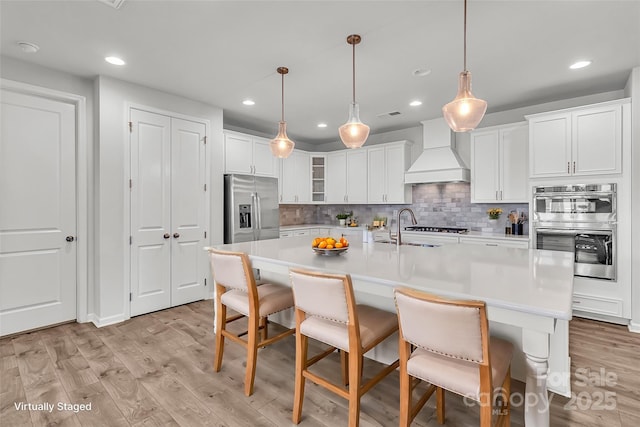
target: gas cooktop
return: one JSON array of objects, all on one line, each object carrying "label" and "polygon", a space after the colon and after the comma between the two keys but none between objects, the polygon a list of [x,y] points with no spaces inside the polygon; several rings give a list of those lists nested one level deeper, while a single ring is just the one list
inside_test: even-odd
[{"label": "gas cooktop", "polygon": [[466,232],[470,231],[466,228],[456,227],[432,226],[428,226],[416,225],[414,226],[408,226],[403,229],[406,231],[429,232],[451,233],[460,234],[468,233]]}]

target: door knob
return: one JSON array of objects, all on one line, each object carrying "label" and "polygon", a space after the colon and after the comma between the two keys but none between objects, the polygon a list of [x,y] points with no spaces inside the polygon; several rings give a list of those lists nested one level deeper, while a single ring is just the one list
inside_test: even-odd
[{"label": "door knob", "polygon": [[179,238],[180,236],[180,234],[176,232],[176,233],[173,234],[174,239],[175,238]]},{"label": "door knob", "polygon": [[170,234],[168,233],[166,233],[163,235],[164,239],[168,239],[170,238]]},{"label": "door knob", "polygon": [[66,239],[67,242],[73,242],[75,240],[74,236],[67,236]]}]

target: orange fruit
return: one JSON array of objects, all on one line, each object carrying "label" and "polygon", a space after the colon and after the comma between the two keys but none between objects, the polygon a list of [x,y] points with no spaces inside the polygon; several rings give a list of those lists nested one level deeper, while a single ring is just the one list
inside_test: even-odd
[{"label": "orange fruit", "polygon": [[344,247],[348,247],[349,246],[349,242],[345,240],[343,244]]},{"label": "orange fruit", "polygon": [[332,245],[328,244],[326,247],[326,249],[332,249],[335,247]]},{"label": "orange fruit", "polygon": [[319,248],[323,249],[327,247],[327,243],[326,241],[322,241],[318,244],[318,248]]},{"label": "orange fruit", "polygon": [[334,245],[336,242],[336,240],[332,238],[329,238],[326,240],[328,245]]},{"label": "orange fruit", "polygon": [[343,243],[339,242],[338,241],[335,245],[335,248],[338,249],[343,247]]}]

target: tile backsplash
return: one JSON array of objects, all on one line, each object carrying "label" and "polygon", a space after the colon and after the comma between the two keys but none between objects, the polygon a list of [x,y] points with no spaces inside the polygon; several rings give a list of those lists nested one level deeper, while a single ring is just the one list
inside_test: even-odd
[{"label": "tile backsplash", "polygon": [[[512,211],[523,212],[529,217],[528,204],[524,203],[506,203],[474,204],[470,203],[470,183],[438,183],[436,184],[421,184],[413,186],[412,191],[413,203],[409,205],[328,205],[280,205],[280,225],[319,224],[337,224],[336,214],[352,211],[360,224],[368,224],[372,223],[374,216],[387,217],[389,224],[394,216],[394,212],[405,207],[410,207],[414,212],[419,224],[438,226],[464,227],[474,231],[478,231],[502,233],[506,225],[508,213]],[[504,211],[498,220],[490,221],[486,210],[494,207],[499,207]],[[410,220],[408,215],[403,215],[402,224],[407,226]],[[527,234],[528,222],[524,228]]]}]

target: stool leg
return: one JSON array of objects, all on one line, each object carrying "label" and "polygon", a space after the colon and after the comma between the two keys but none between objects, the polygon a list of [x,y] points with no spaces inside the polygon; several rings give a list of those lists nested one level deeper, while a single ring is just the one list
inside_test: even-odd
[{"label": "stool leg", "polygon": [[303,375],[307,359],[308,347],[308,338],[300,333],[298,328],[296,332],[296,352],[295,375],[294,398],[294,404],[292,418],[293,423],[300,424],[304,396],[305,378]]},{"label": "stool leg", "polygon": [[341,362],[341,372],[343,383],[346,387],[349,383],[349,371],[348,366],[349,360],[349,356],[347,352],[343,350],[339,350],[340,354]]},{"label": "stool leg", "polygon": [[261,333],[260,336],[261,336],[260,341],[265,341],[268,337],[268,320],[266,316],[260,319],[260,325],[259,325]]},{"label": "stool leg", "polygon": [[245,395],[249,396],[253,394],[257,357],[258,329],[259,320],[257,316],[248,316],[248,332],[246,372],[245,379]]},{"label": "stool leg", "polygon": [[226,327],[226,306],[220,302],[220,297],[221,293],[218,293],[217,301],[216,303],[217,307],[216,312],[216,345],[214,363],[214,371],[219,373],[221,366],[224,349],[224,339],[223,332]]},{"label": "stool leg", "polygon": [[445,391],[440,387],[436,387],[437,411],[437,419],[439,424],[444,424],[445,418]]},{"label": "stool leg", "polygon": [[357,354],[350,354],[349,357],[349,427],[359,427],[360,400],[360,392],[362,365],[362,357]]},{"label": "stool leg", "polygon": [[399,368],[400,390],[400,403],[399,426],[402,427],[409,427],[411,423],[412,401],[412,378],[407,371],[407,360],[410,354],[409,343],[405,341],[400,336],[399,361],[400,359]]}]

